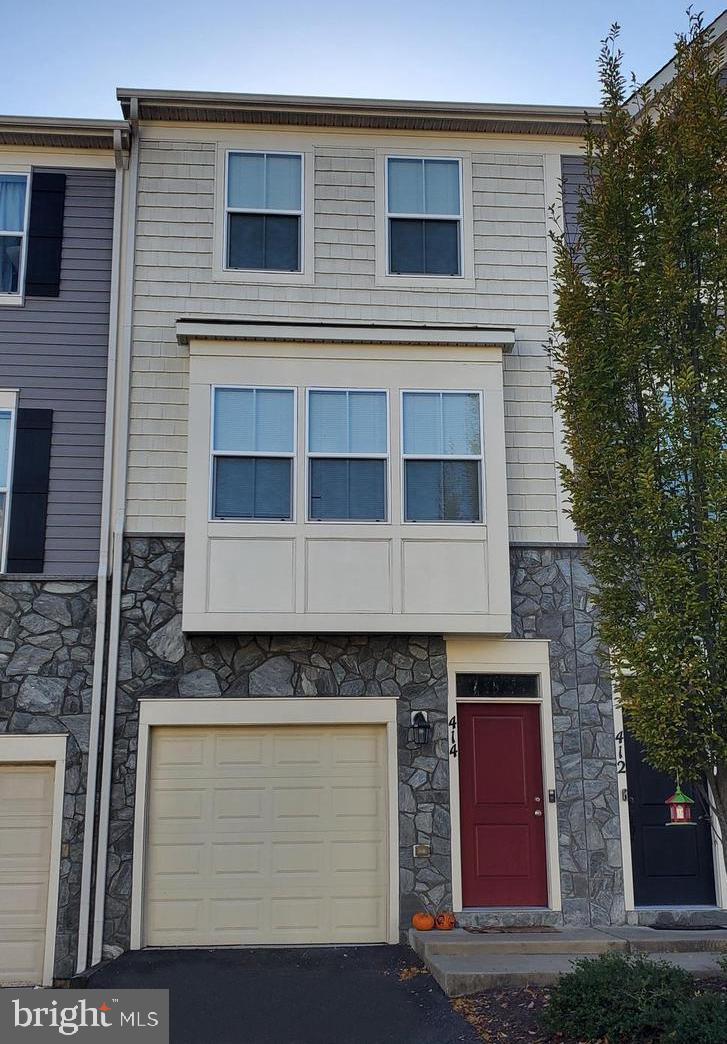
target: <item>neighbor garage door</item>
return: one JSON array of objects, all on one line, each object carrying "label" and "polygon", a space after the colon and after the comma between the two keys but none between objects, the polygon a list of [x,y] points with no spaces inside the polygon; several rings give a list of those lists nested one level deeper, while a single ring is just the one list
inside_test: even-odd
[{"label": "neighbor garage door", "polygon": [[146,945],[201,945],[372,942],[386,941],[388,874],[385,727],[373,726],[234,727],[153,727],[148,802],[144,937]]},{"label": "neighbor garage door", "polygon": [[42,983],[50,862],[54,770],[51,766],[40,764],[0,764],[0,983]]}]

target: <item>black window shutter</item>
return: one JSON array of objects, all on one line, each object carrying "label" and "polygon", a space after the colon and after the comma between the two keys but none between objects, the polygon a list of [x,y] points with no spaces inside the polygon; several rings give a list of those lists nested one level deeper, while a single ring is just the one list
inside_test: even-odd
[{"label": "black window shutter", "polygon": [[44,564],[45,535],[49,481],[53,410],[20,408],[17,413],[8,541],[7,573],[42,573]]},{"label": "black window shutter", "polygon": [[32,184],[25,283],[25,296],[59,297],[66,179],[66,174],[38,171],[32,173]]}]

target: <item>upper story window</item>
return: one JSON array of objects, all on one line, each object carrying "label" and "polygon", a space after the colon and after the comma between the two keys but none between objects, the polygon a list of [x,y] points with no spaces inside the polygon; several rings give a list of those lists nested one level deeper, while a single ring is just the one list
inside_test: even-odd
[{"label": "upper story window", "polygon": [[227,269],[290,272],[300,272],[302,268],[303,161],[301,153],[231,152],[227,158],[226,207],[226,243],[225,260]]},{"label": "upper story window", "polygon": [[11,448],[13,429],[13,411],[5,409],[0,409],[0,571],[4,571],[5,565],[8,522],[8,507],[11,479]]},{"label": "upper story window", "polygon": [[482,462],[483,458],[480,393],[474,392],[411,392],[403,393],[403,442],[405,522],[478,522],[482,521]]},{"label": "upper story window", "polygon": [[387,476],[388,448],[387,395],[385,391],[323,389],[308,391],[309,518],[313,521],[385,521],[387,517]]},{"label": "upper story window", "polygon": [[28,175],[0,173],[0,295],[18,295],[22,293],[28,206]]},{"label": "upper story window", "polygon": [[393,275],[417,275],[460,276],[462,272],[462,213],[461,164],[458,159],[403,157],[388,157],[386,179],[388,241],[388,272]]},{"label": "upper story window", "polygon": [[212,517],[216,519],[233,519],[287,521],[293,518],[293,465],[295,453],[295,398],[293,389],[267,388],[218,388],[214,391],[213,414],[213,458]]}]

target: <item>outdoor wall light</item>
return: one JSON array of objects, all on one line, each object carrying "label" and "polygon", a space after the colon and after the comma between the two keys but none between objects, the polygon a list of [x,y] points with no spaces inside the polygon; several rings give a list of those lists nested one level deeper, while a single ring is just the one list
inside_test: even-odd
[{"label": "outdoor wall light", "polygon": [[429,742],[431,735],[432,728],[428,720],[426,712],[422,711],[412,712],[409,733],[409,737],[410,741],[418,746],[424,746]]}]

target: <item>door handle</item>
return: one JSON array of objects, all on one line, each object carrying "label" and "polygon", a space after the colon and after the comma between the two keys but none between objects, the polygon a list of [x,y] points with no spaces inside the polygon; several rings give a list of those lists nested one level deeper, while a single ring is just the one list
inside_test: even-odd
[{"label": "door handle", "polygon": [[544,812],[540,809],[536,809],[534,812],[534,815],[537,816],[542,817],[543,813]]}]

